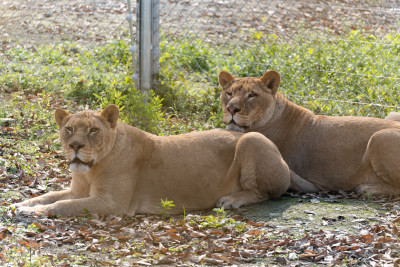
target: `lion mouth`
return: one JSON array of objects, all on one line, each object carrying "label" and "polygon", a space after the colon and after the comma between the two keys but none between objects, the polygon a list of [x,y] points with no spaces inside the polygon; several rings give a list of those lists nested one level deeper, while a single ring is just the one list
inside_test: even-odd
[{"label": "lion mouth", "polygon": [[242,132],[246,132],[247,126],[241,126],[236,123],[237,122],[231,121],[230,123],[226,125],[226,129],[229,130],[239,131]]},{"label": "lion mouth", "polygon": [[76,157],[75,159],[67,163],[70,165],[73,164],[78,164],[78,165],[80,164],[90,167],[94,164],[94,160],[88,161],[90,162],[85,162]]},{"label": "lion mouth", "polygon": [[232,116],[228,124],[226,125],[230,125],[244,129],[250,128],[246,125],[241,125],[236,122],[234,117]]}]

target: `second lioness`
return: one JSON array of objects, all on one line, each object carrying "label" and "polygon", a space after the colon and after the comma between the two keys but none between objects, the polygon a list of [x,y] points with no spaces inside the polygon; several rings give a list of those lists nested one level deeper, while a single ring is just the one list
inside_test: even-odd
[{"label": "second lioness", "polygon": [[375,118],[345,116],[341,117],[315,115],[309,110],[292,103],[277,91],[281,81],[280,73],[274,71],[268,71],[260,78],[251,77],[237,78],[226,72],[220,72],[219,81],[223,89],[221,96],[222,107],[224,112],[224,120],[228,128],[246,132],[255,131],[263,134],[276,144],[289,167],[300,176],[314,184],[320,190],[352,190],[356,189],[373,193],[394,194],[400,194],[400,122]]}]

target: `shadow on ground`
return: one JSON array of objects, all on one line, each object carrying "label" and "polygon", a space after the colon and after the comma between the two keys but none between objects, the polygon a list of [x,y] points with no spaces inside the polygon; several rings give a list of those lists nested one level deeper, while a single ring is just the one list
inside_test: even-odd
[{"label": "shadow on ground", "polygon": [[305,231],[332,230],[342,231],[351,234],[356,234],[360,232],[360,229],[376,224],[381,216],[388,210],[377,203],[372,202],[346,198],[340,199],[335,199],[319,197],[312,197],[302,196],[296,197],[284,196],[274,200],[266,201],[248,206],[237,212],[244,217],[252,221],[257,221],[265,222],[266,226],[287,229],[301,233]]}]

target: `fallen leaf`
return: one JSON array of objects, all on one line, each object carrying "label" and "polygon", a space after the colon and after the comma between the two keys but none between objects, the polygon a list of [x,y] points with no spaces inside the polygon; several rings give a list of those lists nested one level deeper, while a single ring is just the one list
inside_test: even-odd
[{"label": "fallen leaf", "polygon": [[250,230],[247,232],[245,233],[248,235],[256,236],[260,235],[261,231],[256,229],[254,230]]},{"label": "fallen leaf", "polygon": [[394,223],[400,222],[400,217],[397,218],[391,221]]},{"label": "fallen leaf", "polygon": [[264,223],[258,222],[247,221],[247,223],[253,226],[259,227],[264,225]]},{"label": "fallen leaf", "polygon": [[200,238],[207,236],[203,233],[195,231],[192,231],[190,235],[191,237]]},{"label": "fallen leaf", "polygon": [[223,264],[224,261],[222,260],[211,258],[206,257],[206,258],[203,259],[203,262],[208,264],[219,265]]},{"label": "fallen leaf", "polygon": [[146,266],[150,266],[153,264],[148,260],[139,260],[141,261],[136,262],[137,264]]},{"label": "fallen leaf", "polygon": [[127,235],[116,235],[118,236],[114,236],[121,242],[126,242],[133,239],[133,236]]},{"label": "fallen leaf", "polygon": [[223,235],[224,233],[222,230],[214,229],[208,232],[210,233],[208,234],[213,235]]},{"label": "fallen leaf", "polygon": [[169,236],[173,239],[180,241],[183,239],[178,235],[174,233],[168,233]]},{"label": "fallen leaf", "polygon": [[360,240],[363,242],[369,244],[367,243],[372,243],[372,242],[374,239],[373,235],[369,234],[367,234],[362,236],[361,236]]}]

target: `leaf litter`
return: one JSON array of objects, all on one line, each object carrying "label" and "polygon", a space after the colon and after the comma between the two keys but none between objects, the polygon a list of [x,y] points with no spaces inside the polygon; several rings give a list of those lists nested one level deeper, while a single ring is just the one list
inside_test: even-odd
[{"label": "leaf litter", "polygon": [[[220,265],[270,263],[281,265],[323,264],[330,265],[350,264],[355,265],[371,265],[398,264],[400,256],[399,246],[400,198],[386,199],[378,198],[367,201],[380,207],[374,217],[358,217],[350,221],[357,231],[334,230],[352,214],[342,213],[338,216],[326,214],[320,218],[321,224],[315,224],[316,220],[307,219],[318,216],[319,205],[330,198],[322,193],[302,195],[291,194],[279,199],[251,206],[241,210],[220,215],[211,212],[195,213],[184,216],[170,216],[165,219],[161,215],[105,216],[90,215],[79,217],[47,218],[35,217],[18,217],[9,209],[4,212],[1,218],[0,240],[2,247],[0,258],[8,261],[7,251],[17,247],[37,251],[43,257],[47,257],[51,264],[74,262],[76,257],[85,255],[80,264],[119,265],[123,263],[144,265],[165,264],[189,264]],[[27,181],[20,171],[15,172],[15,177],[9,177],[4,169],[0,177],[0,191],[3,196],[9,187],[24,193],[20,197],[14,198],[12,202],[19,201],[23,197],[32,197],[45,193],[56,184],[59,189],[68,186],[68,178],[61,172],[52,171],[46,166],[42,167],[48,175],[36,176],[36,182]],[[279,210],[279,203],[283,202],[298,202],[294,206],[301,214],[300,218],[290,219]],[[364,200],[359,196],[351,195],[347,197],[334,198],[337,204],[343,201],[355,201],[356,205],[363,206]],[[315,209],[302,211],[298,206],[305,202],[314,205]],[[2,206],[7,207],[11,202],[2,198]],[[268,209],[271,204],[276,206],[275,214]],[[269,212],[267,217],[262,218],[261,214]],[[252,215],[259,219],[251,220]],[[43,186],[43,181],[47,181],[47,185]],[[50,164],[58,165],[56,161]]]},{"label": "leaf litter", "polygon": [[[70,178],[65,159],[56,140],[47,140],[41,135],[35,145],[34,152],[30,152],[20,142],[28,139],[25,129],[8,120],[1,123],[0,163],[0,200],[2,205],[0,216],[0,263],[5,266],[24,265],[36,262],[43,264],[67,266],[77,264],[90,265],[180,265],[246,265],[269,264],[295,266],[306,265],[366,265],[379,266],[383,265],[398,266],[400,262],[400,196],[385,197],[342,192],[323,192],[316,194],[301,194],[289,193],[278,199],[256,204],[234,211],[217,210],[205,212],[196,212],[179,216],[150,215],[122,216],[105,216],[91,215],[72,217],[17,217],[9,206],[26,198],[34,197],[53,190],[60,190],[69,186]],[[44,126],[42,131],[47,134],[55,131]]]}]

